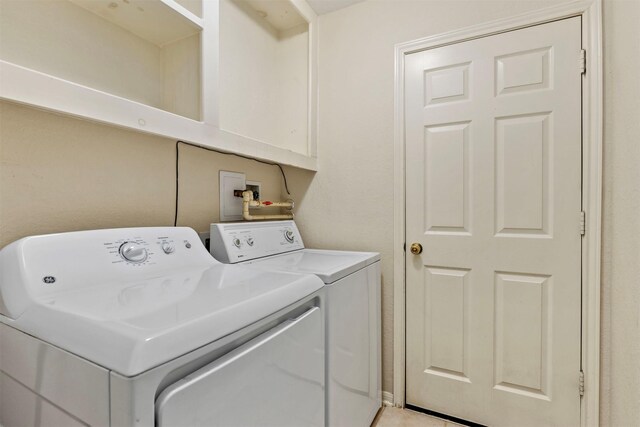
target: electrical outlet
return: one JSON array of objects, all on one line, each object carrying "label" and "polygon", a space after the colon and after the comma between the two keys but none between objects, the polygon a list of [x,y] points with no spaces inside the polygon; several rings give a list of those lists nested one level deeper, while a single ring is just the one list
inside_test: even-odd
[{"label": "electrical outlet", "polygon": [[219,177],[220,185],[220,222],[242,220],[242,197],[234,197],[234,190],[240,190],[244,191],[246,188],[246,179],[245,174],[236,172],[224,171],[220,171]]}]

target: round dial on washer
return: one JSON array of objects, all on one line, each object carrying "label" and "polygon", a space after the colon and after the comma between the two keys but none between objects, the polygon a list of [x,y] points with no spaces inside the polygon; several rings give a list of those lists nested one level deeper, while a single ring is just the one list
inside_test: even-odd
[{"label": "round dial on washer", "polygon": [[133,242],[125,242],[120,246],[119,251],[121,257],[130,262],[137,263],[143,262],[147,259],[148,255],[147,250],[141,245],[137,243]]},{"label": "round dial on washer", "polygon": [[288,229],[284,232],[284,236],[286,240],[290,243],[293,243],[294,241],[294,234],[292,230]]},{"label": "round dial on washer", "polygon": [[166,254],[170,254],[174,252],[175,250],[175,246],[171,243],[167,242],[163,242],[161,246],[164,253]]},{"label": "round dial on washer", "polygon": [[248,237],[246,241],[249,246],[253,246],[254,244],[254,239],[252,237]]},{"label": "round dial on washer", "polygon": [[234,246],[238,247],[239,248],[241,247],[241,243],[240,239],[236,237],[236,238],[233,239],[233,242]]}]

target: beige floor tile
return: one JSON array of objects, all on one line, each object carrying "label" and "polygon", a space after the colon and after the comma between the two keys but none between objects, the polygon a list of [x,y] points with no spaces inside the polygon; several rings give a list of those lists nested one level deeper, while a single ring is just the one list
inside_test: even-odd
[{"label": "beige floor tile", "polygon": [[445,427],[446,425],[455,426],[457,424],[448,423],[443,420],[420,413],[409,410],[392,407],[384,407],[382,411],[372,425],[372,427]]}]

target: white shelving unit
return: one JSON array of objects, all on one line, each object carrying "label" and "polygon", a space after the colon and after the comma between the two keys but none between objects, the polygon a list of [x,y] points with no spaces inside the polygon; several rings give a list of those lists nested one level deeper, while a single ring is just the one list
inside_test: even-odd
[{"label": "white shelving unit", "polygon": [[[80,0],[54,0],[43,2],[0,1],[0,98],[108,124],[190,142],[205,146],[316,171],[316,40],[317,17],[303,0]],[[299,98],[294,110],[298,112],[296,128],[307,133],[294,144],[274,133],[262,135],[224,126],[224,122],[237,123],[250,121],[255,111],[252,102],[224,104],[229,97],[230,82],[221,80],[220,68],[227,60],[232,67],[232,60],[220,55],[220,14],[227,5],[220,2],[244,3],[249,1],[261,5],[270,4],[288,7],[288,13],[295,12],[305,21],[308,34],[304,54],[309,65],[306,71],[306,115],[301,116]],[[245,96],[239,85],[236,92],[239,97]],[[272,105],[274,110],[283,108],[281,103]],[[240,54],[252,55],[245,47]]]},{"label": "white shelving unit", "polygon": [[261,141],[270,142],[282,148],[307,156],[315,152],[314,140],[310,122],[310,96],[314,95],[309,92],[310,72],[310,18],[288,0],[220,0],[220,89],[219,93],[220,111],[220,127],[225,130]]}]

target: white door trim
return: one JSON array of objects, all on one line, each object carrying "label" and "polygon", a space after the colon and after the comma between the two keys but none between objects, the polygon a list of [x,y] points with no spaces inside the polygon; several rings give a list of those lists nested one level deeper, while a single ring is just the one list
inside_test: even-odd
[{"label": "white door trim", "polygon": [[582,191],[583,209],[586,213],[586,233],[582,242],[582,314],[582,368],[584,372],[584,395],[581,402],[581,426],[597,426],[599,421],[600,289],[601,243],[603,110],[602,37],[602,0],[580,0],[504,19],[493,21],[446,33],[399,44],[395,48],[395,115],[394,152],[394,367],[393,393],[394,405],[400,407],[405,406],[405,332],[406,326],[405,307],[405,153],[404,122],[404,58],[407,54],[566,18],[576,16],[582,16],[582,43],[587,52],[587,63],[586,72],[583,76],[583,183]]}]

